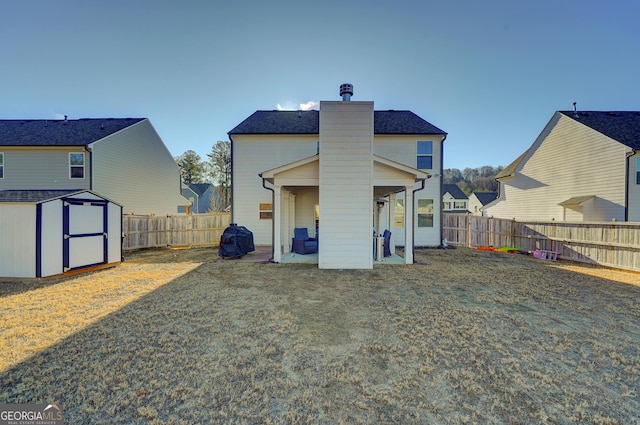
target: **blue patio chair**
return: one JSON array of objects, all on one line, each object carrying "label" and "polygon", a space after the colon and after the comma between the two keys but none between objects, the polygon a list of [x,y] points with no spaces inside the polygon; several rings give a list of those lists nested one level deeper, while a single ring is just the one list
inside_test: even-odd
[{"label": "blue patio chair", "polygon": [[292,252],[298,253],[303,255],[318,252],[318,243],[317,239],[308,237],[308,228],[294,228],[294,237],[292,240]]},{"label": "blue patio chair", "polygon": [[390,245],[391,232],[388,229],[383,232],[384,244],[383,242],[384,251],[383,249],[384,255],[384,257],[388,257],[391,256]]}]

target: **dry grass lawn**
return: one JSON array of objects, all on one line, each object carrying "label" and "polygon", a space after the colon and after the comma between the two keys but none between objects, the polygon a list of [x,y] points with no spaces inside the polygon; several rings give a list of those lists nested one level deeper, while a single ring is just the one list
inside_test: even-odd
[{"label": "dry grass lawn", "polygon": [[81,275],[30,282],[0,282],[0,403],[55,403],[62,407],[68,424],[185,424],[208,423],[268,424],[472,424],[640,424],[640,274],[536,260],[528,256],[462,249],[417,251],[418,264],[407,266],[377,266],[372,270],[320,270],[310,265],[278,265],[219,260],[214,249],[140,251],[116,268]]}]

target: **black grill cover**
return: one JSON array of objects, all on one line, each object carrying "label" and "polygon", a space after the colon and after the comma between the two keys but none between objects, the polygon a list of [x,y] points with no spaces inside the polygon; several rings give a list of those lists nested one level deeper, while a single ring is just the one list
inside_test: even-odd
[{"label": "black grill cover", "polygon": [[243,226],[232,223],[223,233],[220,240],[218,256],[225,258],[241,257],[247,253],[255,250],[253,239],[253,233]]}]

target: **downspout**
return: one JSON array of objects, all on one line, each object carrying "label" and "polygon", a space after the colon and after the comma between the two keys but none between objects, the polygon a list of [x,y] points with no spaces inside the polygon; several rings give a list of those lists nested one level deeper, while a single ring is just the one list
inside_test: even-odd
[{"label": "downspout", "polygon": [[[413,210],[411,213],[414,217],[415,219],[415,215],[414,213],[416,209],[415,197],[415,193],[424,189],[425,185],[426,179],[422,179],[421,182],[421,187],[413,190],[412,193],[412,200]],[[415,263],[416,262],[415,257],[415,229],[417,224],[416,220],[411,220],[413,221],[412,230],[412,248],[413,262]],[[431,174],[427,178],[427,179],[431,178]],[[405,241],[405,245],[406,247],[406,243]],[[405,213],[406,215],[406,210]]]},{"label": "downspout", "polygon": [[[629,189],[629,184],[630,158],[637,154],[637,150],[633,148],[632,152],[628,153],[626,157],[625,168],[626,168],[625,173],[625,193],[624,216],[624,220],[626,223],[629,219],[629,193],[630,187]],[[640,171],[640,170],[636,170],[636,172]]]},{"label": "downspout", "polygon": [[89,176],[89,190],[93,191],[93,174],[92,153],[92,147],[88,145],[86,147],[85,145],[85,150],[88,154]]},{"label": "downspout", "polygon": [[442,246],[444,227],[443,220],[442,201],[442,197],[444,188],[443,164],[444,166],[444,143],[447,138],[447,134],[445,134],[441,142],[440,157],[440,191],[439,195],[440,199],[438,200],[439,204],[440,216],[440,223],[439,236],[440,246]]},{"label": "downspout", "polygon": [[[272,214],[272,227],[271,231],[272,235],[271,240],[272,240],[271,249],[271,257],[268,261],[273,261],[274,255],[274,248],[275,250],[274,243],[275,234],[274,227],[274,218]],[[272,192],[272,212],[273,210],[273,206],[275,202],[275,190],[266,186],[266,179],[262,178],[262,176],[260,172],[259,177],[263,179],[262,180],[262,186],[263,188]]]}]

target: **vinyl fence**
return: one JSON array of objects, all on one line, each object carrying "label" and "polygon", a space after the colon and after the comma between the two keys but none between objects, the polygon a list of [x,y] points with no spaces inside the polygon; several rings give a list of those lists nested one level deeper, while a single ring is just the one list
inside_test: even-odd
[{"label": "vinyl fence", "polygon": [[520,222],[512,220],[461,214],[443,214],[443,237],[449,244],[470,247],[488,246],[497,248],[504,247],[511,247],[530,252],[538,249],[559,252],[560,258],[629,270],[640,271],[640,223],[614,222],[575,223],[569,222]]},{"label": "vinyl fence", "polygon": [[123,216],[123,250],[164,247],[218,246],[223,231],[230,225],[230,213],[211,213],[209,214],[201,214],[166,216],[153,216],[127,215]]}]

